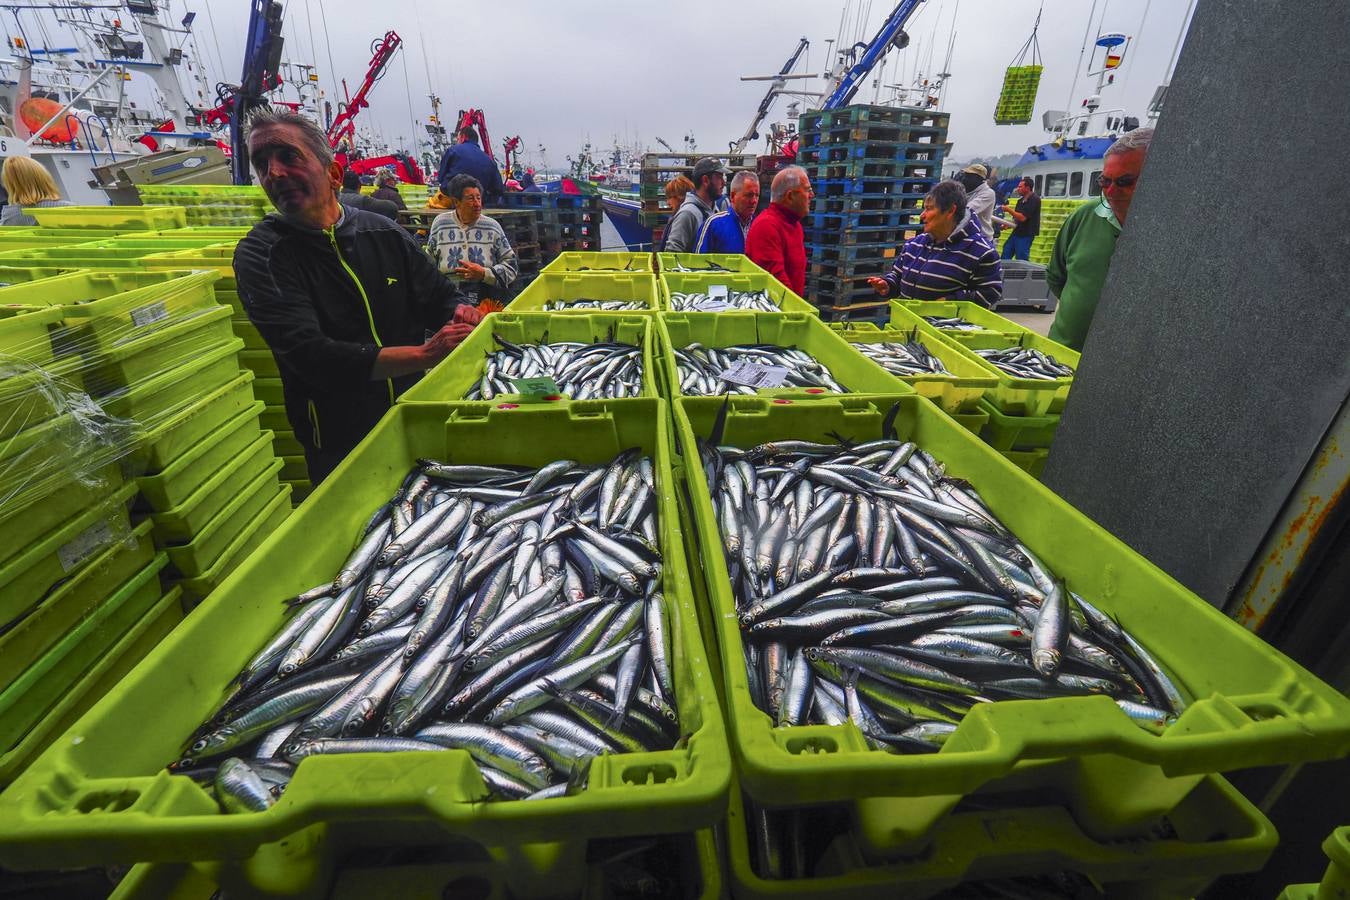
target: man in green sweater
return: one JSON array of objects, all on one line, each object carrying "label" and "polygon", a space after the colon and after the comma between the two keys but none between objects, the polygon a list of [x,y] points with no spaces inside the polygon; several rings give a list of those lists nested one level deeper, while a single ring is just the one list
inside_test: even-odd
[{"label": "man in green sweater", "polygon": [[1081,352],[1098,304],[1115,247],[1135,191],[1153,133],[1153,128],[1139,128],[1124,134],[1109,147],[1104,156],[1102,174],[1099,179],[1102,190],[1102,201],[1085,203],[1067,219],[1057,236],[1051,260],[1046,272],[1048,285],[1059,299],[1057,314],[1049,333],[1052,339]]}]

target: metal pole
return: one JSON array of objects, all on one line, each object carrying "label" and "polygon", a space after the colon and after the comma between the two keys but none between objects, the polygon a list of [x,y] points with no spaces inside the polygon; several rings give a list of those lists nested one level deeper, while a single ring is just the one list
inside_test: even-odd
[{"label": "metal pole", "polygon": [[106,67],[79,92],[56,114],[30,136],[25,145],[31,145],[36,140],[49,128],[68,113],[75,104],[100,83],[105,76],[114,70],[112,66]]}]

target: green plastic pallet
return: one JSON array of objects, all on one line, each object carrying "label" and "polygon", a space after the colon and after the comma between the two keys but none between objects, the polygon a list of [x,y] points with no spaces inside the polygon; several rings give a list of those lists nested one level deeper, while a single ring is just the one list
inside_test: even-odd
[{"label": "green plastic pallet", "polygon": [[[542,312],[545,304],[554,301],[572,301],[583,299],[610,301],[640,301],[648,305],[645,311],[653,312],[661,308],[656,279],[651,273],[627,274],[601,274],[550,272],[540,274],[507,305],[506,310],[513,313],[528,312]],[[601,311],[593,309],[579,309],[571,311],[565,309],[560,311],[567,314],[588,314]]]},{"label": "green plastic pallet", "polygon": [[[641,346],[643,376],[641,396],[654,397],[658,395],[656,383],[657,359],[654,353],[654,319],[647,315],[618,313],[567,314],[502,312],[491,314],[449,355],[399,398],[399,402],[436,402],[459,401],[480,381],[486,366],[486,356],[499,348],[494,335],[513,343],[538,343],[546,337],[548,341],[594,343],[609,340],[612,332],[614,341]],[[493,399],[500,401],[519,395],[503,395]]]},{"label": "green plastic pallet", "polygon": [[199,398],[235,380],[240,372],[238,356],[243,342],[232,338],[228,343],[204,353],[196,360],[184,363],[153,378],[147,379],[131,387],[118,390],[100,399],[100,403],[109,414],[121,418],[134,420],[148,430],[171,420],[180,412],[193,406]]},{"label": "green plastic pallet", "polygon": [[234,541],[282,489],[277,477],[282,465],[279,459],[271,456],[272,461],[260,472],[248,469],[241,470],[236,494],[194,533],[190,534],[191,540],[180,544],[161,544],[169,556],[172,567],[185,578],[195,578],[210,570],[223,556]]},{"label": "green plastic pallet", "polygon": [[750,272],[733,274],[719,273],[709,274],[666,272],[659,276],[662,310],[671,312],[670,297],[673,292],[697,292],[706,293],[712,285],[725,285],[729,291],[767,291],[770,299],[784,313],[806,313],[819,316],[817,307],[794,293],[768,272]]},{"label": "green plastic pallet", "polygon": [[652,273],[652,255],[648,252],[607,251],[603,252],[583,251],[567,251],[559,254],[540,270],[544,273],[562,272],[567,273],[611,273],[615,274]]},{"label": "green plastic pallet", "polygon": [[[831,842],[821,866],[830,874],[798,878],[771,878],[759,867],[756,837],[740,792],[733,791],[726,827],[728,870],[733,896],[750,900],[835,900],[892,900],[898,898],[921,900],[970,884],[970,893],[957,896],[1016,896],[1011,885],[998,892],[981,893],[976,885],[982,881],[1073,872],[1086,876],[1108,896],[1188,900],[1216,876],[1260,869],[1276,846],[1279,837],[1273,825],[1233,787],[1218,776],[1206,776],[1158,827],[1165,834],[1126,842],[1100,841],[1085,832],[1066,809],[1044,798],[1022,807],[968,810],[955,813],[933,830],[923,848],[895,861],[870,859],[864,839],[845,833]],[[828,815],[818,812],[804,816],[804,828],[818,831]]]},{"label": "green plastic pallet", "polygon": [[193,493],[171,509],[151,513],[157,543],[162,546],[192,541],[205,531],[214,518],[240,496],[240,491],[253,482],[276,461],[272,448],[272,433],[264,431],[213,472],[208,471],[208,477]]},{"label": "green plastic pallet", "polygon": [[[0,865],[23,870],[115,863],[239,860],[252,856],[244,875],[281,892],[321,889],[335,863],[371,848],[462,839],[512,847],[632,835],[689,832],[714,825],[724,814],[731,771],[723,726],[692,610],[670,482],[667,410],[659,399],[575,403],[568,407],[502,410],[486,403],[397,405],[287,522],[229,576],[171,637],[78,724],[79,742],[61,741],[40,758],[0,797]],[[213,798],[190,779],[163,770],[185,739],[212,710],[248,655],[273,633],[285,614],[280,600],[331,575],[348,555],[350,536],[397,488],[416,458],[437,457],[455,462],[539,465],[565,457],[595,464],[636,445],[654,457],[666,597],[672,601],[676,699],[685,738],[677,750],[599,757],[591,763],[586,788],[573,796],[526,803],[484,803],[481,776],[467,753],[330,757],[304,760],[279,804],[260,814],[222,816]]]},{"label": "green plastic pallet", "polygon": [[194,606],[204,600],[258,547],[285,521],[292,511],[289,485],[281,485],[280,489],[252,519],[243,527],[211,566],[196,576],[181,579],[178,583],[183,592],[184,604]]},{"label": "green plastic pallet", "polygon": [[125,539],[131,532],[128,507],[135,495],[135,485],[124,485],[109,496],[94,501],[74,517],[46,533],[31,533],[27,541],[20,540],[5,550],[13,550],[0,565],[0,624],[8,623],[27,613],[62,579],[72,574],[110,544]]},{"label": "green plastic pallet", "polygon": [[261,413],[264,404],[254,401],[252,391],[253,374],[249,372],[242,372],[220,387],[201,395],[197,401],[181,407],[146,430],[131,459],[138,471],[148,474],[160,474],[222,424],[250,409],[255,416]]},{"label": "green plastic pallet", "polygon": [[943,341],[915,328],[905,330],[889,328],[883,329],[870,322],[835,322],[828,326],[851,344],[918,341],[940,360],[951,374],[937,375],[896,376],[922,396],[926,397],[948,413],[977,412],[980,399],[987,390],[995,387],[998,381]]},{"label": "green plastic pallet", "polygon": [[[697,344],[713,348],[762,343],[797,348],[809,354],[830,369],[836,381],[851,393],[910,393],[912,388],[857,351],[816,317],[802,313],[761,313],[741,311],[728,311],[719,313],[663,313],[660,317],[661,344],[667,382],[673,396],[680,382],[674,349]],[[831,394],[824,388],[785,387],[761,390],[763,396],[804,398]]]},{"label": "green plastic pallet", "polygon": [[10,686],[53,645],[83,620],[96,613],[102,602],[114,593],[130,576],[150,563],[156,554],[150,536],[150,525],[147,521],[135,527],[127,539],[109,544],[70,578],[47,596],[27,615],[0,634],[0,691]]},{"label": "green plastic pallet", "polygon": [[[896,433],[935,454],[950,476],[970,481],[1001,520],[1075,590],[1115,617],[1155,654],[1194,701],[1161,737],[1138,727],[1106,696],[978,704],[937,754],[899,756],[871,751],[854,725],[774,728],[769,717],[752,705],[746,682],[743,648],[716,520],[701,464],[686,467],[721,655],[732,743],[744,788],[759,801],[774,806],[814,804],[862,798],[894,799],[913,835],[921,835],[968,793],[1038,767],[1055,769],[1056,783],[1067,791],[1076,819],[1094,835],[1129,834],[1142,823],[1175,807],[1206,774],[1241,768],[1339,757],[1350,748],[1350,700],[1214,609],[917,396],[898,397]],[[731,399],[723,443],[747,448],[770,440],[832,441],[835,434],[861,441],[880,437],[880,425],[897,398],[848,398],[780,404],[749,397]],[[724,401],[714,398],[677,400],[675,413],[685,460],[696,460],[695,435],[708,435]]]},{"label": "green plastic pallet", "polygon": [[[147,507],[156,512],[166,512],[187,502],[190,497],[217,472],[256,442],[263,433],[259,426],[258,413],[252,409],[247,409],[223,423],[157,475],[142,475],[137,480],[142,500]],[[270,452],[272,434],[267,432],[268,447]]]},{"label": "green plastic pallet", "polygon": [[743,254],[657,253],[656,257],[659,272],[666,275],[699,274],[678,272],[677,265],[689,269],[707,269],[709,274],[726,274],[712,269],[715,265],[734,273],[753,274],[768,274],[768,272]]},{"label": "green plastic pallet", "polygon": [[[61,697],[47,710],[44,718],[28,730],[17,744],[0,754],[0,786],[8,785],[21,771],[69,728],[134,666],[183,620],[181,591],[172,589],[134,626],[101,656],[80,670],[58,674],[57,678],[65,678]],[[73,742],[80,736],[76,731],[69,739]],[[133,585],[123,589],[137,590]]]}]

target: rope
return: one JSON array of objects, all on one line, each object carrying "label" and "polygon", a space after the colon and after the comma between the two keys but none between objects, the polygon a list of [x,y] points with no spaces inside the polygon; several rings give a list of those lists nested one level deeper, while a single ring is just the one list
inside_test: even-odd
[{"label": "rope", "polygon": [[1038,40],[1038,30],[1043,10],[1044,3],[1043,0],[1037,15],[1031,33],[1011,63],[1010,67],[1022,65],[1029,50],[1032,52],[1031,65],[1037,65],[1040,59]]},{"label": "rope", "polygon": [[1091,31],[1093,18],[1095,17],[1098,0],[1093,0],[1092,6],[1085,29],[1083,40],[1080,49],[1080,56],[1075,71],[1066,105],[1066,110],[1072,111],[1074,107],[1074,98],[1076,90],[1076,85],[1082,66],[1082,59],[1086,49],[1088,37]]},{"label": "rope", "polygon": [[[330,67],[330,76],[333,80],[333,95],[335,99],[340,96],[337,89],[340,85],[337,79],[336,68],[333,59],[331,48],[331,42],[326,19],[325,5],[320,3],[321,20],[322,24]],[[306,0],[307,7],[308,9],[308,0]]]},{"label": "rope", "polygon": [[217,30],[214,21],[211,3],[208,1],[203,3],[206,10],[217,58],[217,62],[220,68],[221,78],[228,78],[227,70],[223,61],[223,54],[221,53]]}]

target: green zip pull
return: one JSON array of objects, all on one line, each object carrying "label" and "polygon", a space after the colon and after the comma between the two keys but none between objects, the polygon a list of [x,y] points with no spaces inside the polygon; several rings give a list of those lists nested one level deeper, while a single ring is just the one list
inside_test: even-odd
[{"label": "green zip pull", "polygon": [[[363,302],[367,315],[372,337],[377,346],[383,348],[383,344],[379,337],[373,317],[373,313],[364,287],[341,253],[336,240],[336,225],[324,230],[341,265],[355,284]],[[386,380],[391,404],[395,402],[395,396],[391,378]]]}]

